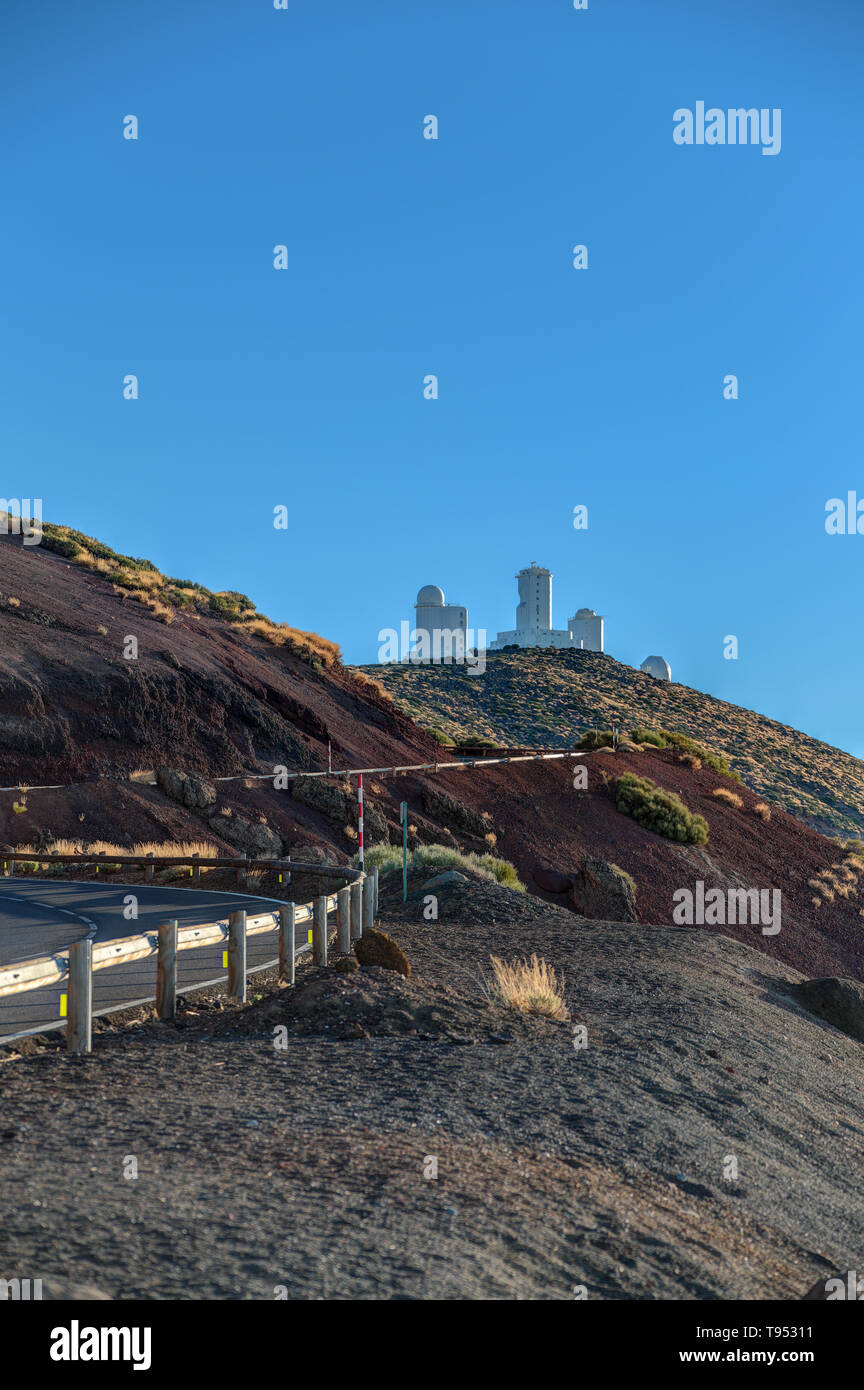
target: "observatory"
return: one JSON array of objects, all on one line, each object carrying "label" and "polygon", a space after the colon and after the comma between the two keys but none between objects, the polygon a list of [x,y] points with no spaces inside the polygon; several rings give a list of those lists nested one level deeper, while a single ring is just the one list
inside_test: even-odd
[{"label": "observatory", "polygon": [[423,659],[440,660],[452,655],[464,657],[467,641],[467,608],[459,606],[446,604],[443,589],[430,583],[419,590],[415,606],[415,651]]},{"label": "observatory", "polygon": [[490,644],[490,650],[500,650],[507,646],[568,648],[578,647],[597,652],[604,651],[604,618],[588,608],[579,609],[563,630],[552,628],[552,571],[533,563],[517,574],[519,601],[516,611],[516,627],[512,630],[498,633],[496,641]]},{"label": "observatory", "polygon": [[660,656],[653,655],[646,658],[641,665],[640,670],[660,680],[671,681],[671,668],[668,662]]}]

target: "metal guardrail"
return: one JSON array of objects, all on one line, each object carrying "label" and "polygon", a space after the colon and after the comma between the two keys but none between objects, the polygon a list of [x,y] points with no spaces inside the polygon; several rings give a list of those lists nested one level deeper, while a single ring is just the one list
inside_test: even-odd
[{"label": "metal guardrail", "polygon": [[[583,756],[586,750],[556,750],[548,752],[531,751],[517,756],[501,756],[493,758],[480,756],[463,759],[454,757],[444,760],[408,765],[390,765],[371,768],[333,768],[280,773],[279,777],[284,781],[333,777],[338,778],[371,775],[384,776],[401,775],[411,772],[449,772],[497,763],[558,759]],[[0,788],[0,792],[31,792],[45,790],[65,790],[99,781],[109,780],[119,785],[125,785],[129,778],[91,778],[81,782],[62,784],[30,785],[18,784]],[[227,776],[214,776],[204,773],[194,773],[214,783],[241,781],[274,781],[277,774],[272,771],[267,773],[249,772]]]},{"label": "metal guardrail", "polygon": [[[247,1000],[247,940],[252,936],[278,930],[278,958],[254,968],[260,970],[278,964],[280,983],[294,985],[297,960],[311,951],[315,965],[327,965],[330,936],[329,913],[336,911],[339,951],[350,952],[351,944],[373,925],[377,911],[378,869],[366,872],[346,866],[298,863],[290,860],[203,859],[191,856],[171,857],[109,856],[108,863],[239,866],[245,869],[268,867],[350,880],[334,894],[319,894],[312,903],[298,904],[271,899],[276,910],[249,916],[245,910],[232,911],[227,920],[180,928],[175,918],[161,923],[157,930],[106,942],[94,942],[92,934],[54,955],[26,960],[0,969],[0,1001],[27,991],[67,983],[67,1048],[75,1054],[92,1051],[93,977],[97,970],[150,957],[157,961],[156,994],[138,1003],[156,1001],[158,1018],[169,1019],[176,1015],[178,952],[225,943],[229,997],[243,1004]],[[47,856],[15,853],[5,856],[10,860],[88,863],[87,857],[68,855]],[[311,922],[311,941],[297,948],[297,928]],[[35,1031],[47,1031],[65,1026],[59,1021]],[[24,1035],[16,1034],[0,1039],[4,1044]],[[113,1009],[100,1012],[120,1011],[129,1004],[120,1003]],[[206,981],[186,988],[201,988],[214,982]]]}]

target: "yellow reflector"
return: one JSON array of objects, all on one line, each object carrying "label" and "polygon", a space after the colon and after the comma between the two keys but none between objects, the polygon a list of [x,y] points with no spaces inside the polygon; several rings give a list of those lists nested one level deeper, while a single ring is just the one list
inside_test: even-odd
[{"label": "yellow reflector", "polygon": [[313,940],[313,933],[312,929],[308,929],[307,938],[309,944],[312,944]]},{"label": "yellow reflector", "polygon": [[226,969],[228,968],[228,952],[223,950],[223,968]]},{"label": "yellow reflector", "polygon": [[67,1001],[68,997],[65,993],[60,995],[60,1017],[63,1018],[67,1017]]}]

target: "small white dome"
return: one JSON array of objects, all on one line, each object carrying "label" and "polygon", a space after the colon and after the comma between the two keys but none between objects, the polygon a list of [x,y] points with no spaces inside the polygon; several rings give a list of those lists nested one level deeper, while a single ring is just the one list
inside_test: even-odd
[{"label": "small white dome", "polygon": [[653,655],[646,658],[641,665],[640,670],[661,680],[671,681],[671,668],[668,662],[660,656]]},{"label": "small white dome", "polygon": [[437,586],[433,585],[425,585],[419,591],[417,597],[417,605],[428,606],[444,606],[445,598],[443,590]]}]

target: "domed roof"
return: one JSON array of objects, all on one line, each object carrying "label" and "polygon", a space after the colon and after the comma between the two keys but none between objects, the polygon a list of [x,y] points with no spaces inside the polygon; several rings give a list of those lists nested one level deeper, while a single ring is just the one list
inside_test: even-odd
[{"label": "domed roof", "polygon": [[643,662],[640,669],[656,678],[671,681],[671,668],[668,662],[660,656],[656,655],[652,655],[647,657]]},{"label": "domed roof", "polygon": [[437,586],[433,585],[425,585],[419,591],[417,595],[417,605],[430,606],[443,606],[445,602],[445,598],[443,590]]}]

